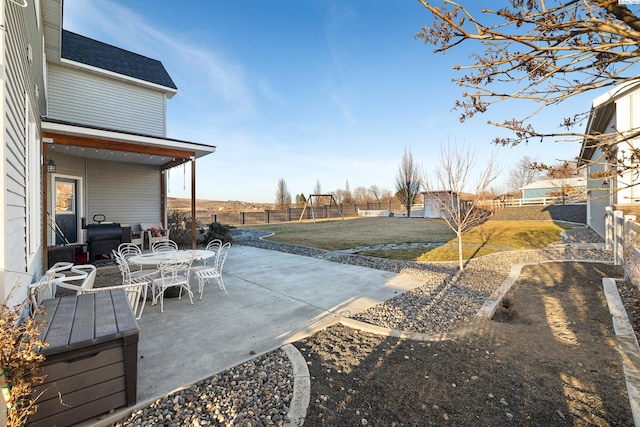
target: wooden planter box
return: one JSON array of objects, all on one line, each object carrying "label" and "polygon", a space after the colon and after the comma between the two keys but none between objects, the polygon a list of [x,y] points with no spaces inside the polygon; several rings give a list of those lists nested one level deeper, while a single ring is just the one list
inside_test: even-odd
[{"label": "wooden planter box", "polygon": [[116,290],[76,296],[68,296],[44,301],[42,305],[44,310],[40,317],[47,325],[41,336],[50,346],[40,350],[46,359],[42,366],[46,381],[34,391],[34,396],[44,393],[37,399],[38,411],[29,418],[28,426],[69,426],[120,407],[133,405],[136,401],[137,367],[137,348],[139,329],[124,291]]}]

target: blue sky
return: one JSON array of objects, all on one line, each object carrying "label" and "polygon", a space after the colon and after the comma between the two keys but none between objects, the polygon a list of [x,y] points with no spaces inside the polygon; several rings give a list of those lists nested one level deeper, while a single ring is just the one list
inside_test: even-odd
[{"label": "blue sky", "polygon": [[[452,107],[462,90],[451,82],[453,65],[468,63],[469,49],[434,55],[431,48],[413,36],[422,26],[431,22],[429,13],[416,1],[376,0],[279,0],[248,2],[227,1],[121,0],[64,0],[64,27],[71,31],[160,60],[178,87],[178,93],[167,102],[167,136],[217,146],[217,152],[197,162],[197,198],[274,203],[278,179],[284,178],[293,197],[298,193],[310,194],[319,180],[323,193],[342,188],[374,185],[395,192],[394,181],[404,149],[409,148],[426,170],[437,166],[440,145],[454,142],[471,146],[480,169],[494,151],[504,172],[495,186],[500,187],[510,168],[526,155],[550,163],[577,156],[580,144],[548,141],[514,148],[497,148],[490,141],[503,132],[485,123],[489,118],[497,122],[534,107],[522,102],[506,103],[461,125]],[[546,130],[554,130],[562,117],[587,110],[598,92],[569,101],[536,117]],[[181,168],[171,172],[169,197],[189,197],[189,180]]]}]

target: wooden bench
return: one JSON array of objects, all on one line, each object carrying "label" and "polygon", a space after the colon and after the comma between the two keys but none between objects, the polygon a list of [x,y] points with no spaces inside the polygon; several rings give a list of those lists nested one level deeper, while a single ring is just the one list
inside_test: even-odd
[{"label": "wooden bench", "polygon": [[120,407],[133,405],[136,401],[137,373],[137,348],[139,329],[124,291],[119,289],[91,294],[63,297],[42,301],[43,310],[37,316],[47,324],[40,337],[50,345],[40,350],[46,358],[42,366],[46,381],[35,389],[34,396],[44,393],[37,399],[38,411],[29,418],[29,426],[69,426]]}]

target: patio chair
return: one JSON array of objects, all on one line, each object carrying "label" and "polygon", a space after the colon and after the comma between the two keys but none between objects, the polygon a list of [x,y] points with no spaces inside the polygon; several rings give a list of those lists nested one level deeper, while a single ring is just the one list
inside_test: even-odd
[{"label": "patio chair", "polygon": [[201,264],[197,265],[193,265],[191,270],[193,274],[198,270],[214,267],[216,257],[222,245],[222,241],[219,239],[213,239],[206,245],[205,250],[210,251],[216,254],[207,258],[203,258]]},{"label": "patio chair", "polygon": [[120,255],[128,261],[131,257],[143,254],[141,248],[137,245],[133,243],[121,243],[117,249]]},{"label": "patio chair", "polygon": [[199,292],[200,296],[199,299],[202,299],[204,286],[209,279],[216,279],[221,290],[223,290],[227,296],[229,295],[224,284],[222,274],[223,276],[223,267],[231,245],[228,241],[219,250],[213,262],[213,267],[200,269],[195,273],[198,283]]},{"label": "patio chair", "polygon": [[173,241],[168,239],[164,239],[164,240],[155,241],[151,246],[152,252],[171,251],[177,251],[178,247],[177,243]]},{"label": "patio chair", "polygon": [[64,277],[63,271],[69,270],[74,265],[69,262],[58,262],[45,272],[41,278],[36,282],[30,285],[28,290],[29,298],[31,301],[31,315],[33,313],[43,300],[54,298],[56,293],[56,281]]},{"label": "patio chair", "polygon": [[55,286],[71,290],[76,292],[76,295],[80,295],[84,290],[93,288],[97,272],[96,266],[91,264],[85,264],[81,265],[73,265],[70,269],[71,274],[66,274],[62,277],[58,278],[54,280]]},{"label": "patio chair", "polygon": [[164,229],[159,225],[155,223],[140,223],[141,229],[146,236],[146,239],[150,249],[155,242],[169,239],[170,231],[169,229]]},{"label": "patio chair", "polygon": [[124,290],[132,309],[133,313],[137,321],[141,318],[144,308],[147,296],[147,292],[148,282],[138,282],[136,283],[125,284],[118,286],[114,286],[85,289],[82,292],[83,294],[101,292],[120,289]]},{"label": "patio chair", "polygon": [[140,249],[144,249],[144,233],[141,228],[140,224],[135,224],[131,226],[132,235],[131,236],[131,243],[140,247]]},{"label": "patio chair", "polygon": [[189,284],[191,260],[187,261],[168,261],[163,261],[159,266],[160,277],[154,280],[152,288],[153,294],[153,305],[157,304],[158,297],[160,299],[161,311],[163,313],[163,305],[164,293],[168,288],[179,287],[179,293],[178,298],[181,299],[183,290],[189,295],[191,305],[193,302],[193,293]]},{"label": "patio chair", "polygon": [[[158,269],[142,269],[141,265],[139,270],[132,271],[127,259],[120,251],[112,250],[116,264],[118,265],[122,278],[122,284],[125,285],[142,282],[151,282],[158,274]],[[136,247],[138,246],[132,245]]]}]

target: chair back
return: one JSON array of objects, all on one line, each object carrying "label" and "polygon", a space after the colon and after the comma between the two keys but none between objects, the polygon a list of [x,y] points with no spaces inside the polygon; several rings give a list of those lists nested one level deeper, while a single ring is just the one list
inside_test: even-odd
[{"label": "chair back", "polygon": [[219,239],[212,239],[206,246],[205,250],[210,251],[215,253],[215,255],[209,258],[205,258],[202,263],[203,267],[215,267],[216,261],[218,257],[219,251],[222,245],[222,241]]},{"label": "chair back", "polygon": [[165,240],[159,240],[155,242],[153,242],[152,247],[152,251],[154,252],[171,251],[176,251],[178,250],[178,246],[176,242],[168,239],[163,239]]},{"label": "chair back", "polygon": [[129,265],[125,258],[121,255],[119,251],[112,250],[113,255],[122,277],[122,284],[125,285],[130,283],[130,279],[131,275]]},{"label": "chair back", "polygon": [[123,243],[118,246],[118,252],[124,259],[128,261],[128,259],[134,256],[142,255],[142,250],[136,244],[130,243]]},{"label": "chair back", "polygon": [[218,252],[218,256],[216,258],[216,265],[215,267],[217,272],[221,275],[224,264],[231,246],[231,243],[227,242],[222,246]]},{"label": "chair back", "polygon": [[29,286],[29,297],[31,301],[31,312],[34,312],[43,300],[54,298],[56,290],[55,283],[56,278],[62,277],[61,273],[57,273],[56,269],[53,268],[44,273],[44,274],[38,281],[30,285]]},{"label": "chair back", "polygon": [[169,278],[175,278],[183,272],[186,274],[186,277],[188,280],[192,262],[190,261],[181,260],[175,259],[177,260],[168,260],[162,261],[159,265],[160,279]]},{"label": "chair back", "polygon": [[94,285],[97,273],[97,269],[95,265],[89,264],[82,265],[76,265],[71,268],[71,272],[78,274],[86,274],[86,277],[79,286],[80,288],[77,292],[78,295],[80,295],[84,289],[92,289]]},{"label": "chair back", "polygon": [[205,249],[211,251],[217,251],[222,245],[222,241],[219,239],[213,239],[207,244]]}]

